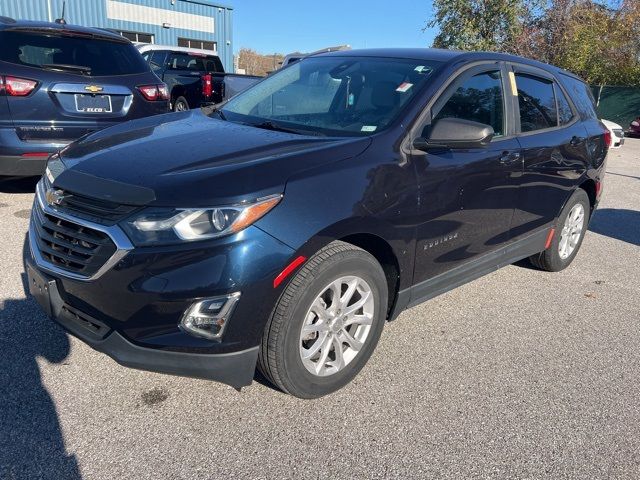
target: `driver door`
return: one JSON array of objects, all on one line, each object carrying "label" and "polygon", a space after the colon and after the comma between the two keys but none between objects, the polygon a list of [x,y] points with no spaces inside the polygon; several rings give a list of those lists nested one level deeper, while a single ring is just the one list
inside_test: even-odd
[{"label": "driver door", "polygon": [[460,118],[492,126],[496,135],[487,147],[453,149],[449,148],[431,149],[427,152],[412,150],[412,159],[417,171],[419,190],[419,224],[417,230],[416,258],[412,302],[431,296],[439,281],[433,278],[444,274],[459,266],[469,263],[505,245],[510,237],[510,226],[516,203],[519,178],[522,173],[522,161],[519,143],[513,134],[512,97],[506,70],[502,64],[494,62],[469,69],[458,76],[434,103],[418,130],[418,135],[428,136],[432,125],[444,118]]}]

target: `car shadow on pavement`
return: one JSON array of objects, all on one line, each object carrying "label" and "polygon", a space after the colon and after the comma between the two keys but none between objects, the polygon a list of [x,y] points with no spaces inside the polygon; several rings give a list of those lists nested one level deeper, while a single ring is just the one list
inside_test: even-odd
[{"label": "car shadow on pavement", "polygon": [[603,235],[635,245],[640,247],[640,211],[624,209],[601,208],[596,210],[590,225],[589,229],[594,232]]},{"label": "car shadow on pavement", "polygon": [[0,193],[34,193],[35,191],[36,185],[40,178],[41,177],[0,177]]},{"label": "car shadow on pavement", "polygon": [[64,441],[54,402],[42,382],[40,370],[36,361],[38,357],[55,364],[62,364],[70,351],[70,343],[67,334],[44,315],[34,300],[28,294],[26,276],[23,272],[22,281],[27,299],[5,300],[0,312],[0,479],[81,479],[78,463],[74,455],[67,455]]}]

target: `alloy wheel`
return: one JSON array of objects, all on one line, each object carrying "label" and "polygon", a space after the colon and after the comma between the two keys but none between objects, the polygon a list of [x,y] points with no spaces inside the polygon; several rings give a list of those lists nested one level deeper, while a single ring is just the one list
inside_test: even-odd
[{"label": "alloy wheel", "polygon": [[358,276],[344,276],[334,281],[323,289],[313,302],[306,315],[300,334],[300,356],[305,367],[312,374],[318,376],[329,376],[341,371],[358,355],[365,343],[370,332],[374,316],[374,298],[370,285]]},{"label": "alloy wheel", "polygon": [[560,258],[564,260],[571,256],[580,240],[584,226],[585,220],[585,210],[582,203],[577,203],[570,211],[566,219],[561,232],[558,250]]}]

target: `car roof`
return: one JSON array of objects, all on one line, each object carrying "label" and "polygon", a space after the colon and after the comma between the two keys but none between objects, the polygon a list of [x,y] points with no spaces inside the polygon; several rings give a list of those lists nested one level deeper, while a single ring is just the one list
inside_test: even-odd
[{"label": "car roof", "polygon": [[126,42],[130,41],[117,34],[104,29],[79,26],[80,25],[63,24],[48,22],[25,20],[16,20],[6,17],[0,17],[0,31],[21,30],[33,30],[37,31],[48,30],[62,32],[61,31],[83,33],[89,35],[93,35],[100,36],[104,38],[110,38],[117,41]]},{"label": "car roof", "polygon": [[172,46],[164,45],[152,44],[136,43],[135,45],[138,50],[142,53],[149,51],[171,51],[176,52],[195,53],[203,55],[212,56],[218,56],[217,52],[215,51],[200,49],[185,47]]},{"label": "car roof", "polygon": [[362,49],[333,52],[321,53],[316,56],[370,57],[399,58],[441,62],[451,64],[486,60],[503,61],[509,61],[529,65],[540,68],[553,73],[562,73],[577,78],[579,78],[572,73],[549,64],[526,58],[510,54],[491,52],[473,52],[458,50],[441,49],[431,48],[381,48],[379,49]]}]

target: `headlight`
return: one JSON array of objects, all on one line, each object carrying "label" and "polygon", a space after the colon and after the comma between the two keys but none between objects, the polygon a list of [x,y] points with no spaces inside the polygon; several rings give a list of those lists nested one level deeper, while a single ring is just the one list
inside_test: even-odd
[{"label": "headlight", "polygon": [[45,174],[50,183],[53,184],[55,178],[63,172],[67,168],[64,164],[57,153],[55,153],[49,157],[46,168]]},{"label": "headlight", "polygon": [[183,241],[195,241],[220,237],[236,233],[248,227],[262,217],[271,210],[280,202],[282,195],[278,194],[258,199],[254,202],[230,206],[200,209],[170,209],[152,208],[144,210],[135,217],[125,222],[123,227],[136,245],[146,245],[176,243]]}]

